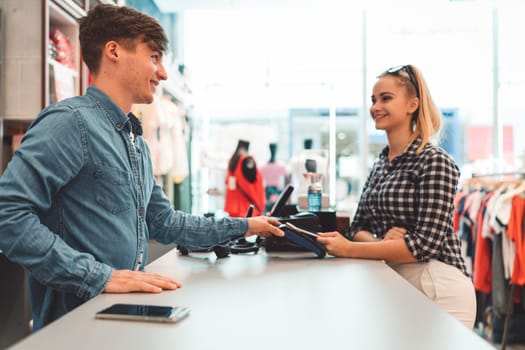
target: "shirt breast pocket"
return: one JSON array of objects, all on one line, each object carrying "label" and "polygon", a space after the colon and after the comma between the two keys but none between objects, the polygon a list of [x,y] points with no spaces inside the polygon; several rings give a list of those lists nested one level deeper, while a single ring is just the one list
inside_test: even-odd
[{"label": "shirt breast pocket", "polygon": [[116,214],[127,210],[130,208],[132,201],[132,192],[130,186],[130,180],[128,172],[123,170],[105,165],[96,165],[94,175],[94,189],[95,201],[111,213]]}]

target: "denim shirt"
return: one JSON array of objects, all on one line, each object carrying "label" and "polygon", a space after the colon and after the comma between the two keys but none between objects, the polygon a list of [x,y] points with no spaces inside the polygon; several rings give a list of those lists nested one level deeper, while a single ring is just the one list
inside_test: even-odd
[{"label": "denim shirt", "polygon": [[243,236],[248,227],[247,219],[229,219],[215,220],[175,211],[154,178],[150,153],[144,139],[140,136],[130,139],[131,123],[129,117],[101,91],[90,86],[85,95],[68,99],[45,108],[31,125],[0,180],[0,248],[9,259],[26,267],[30,272],[30,290],[34,329],[38,329],[103,291],[111,276],[113,269],[143,269],[147,256],[147,243],[150,238],[163,243],[177,243],[189,248],[203,248]]}]

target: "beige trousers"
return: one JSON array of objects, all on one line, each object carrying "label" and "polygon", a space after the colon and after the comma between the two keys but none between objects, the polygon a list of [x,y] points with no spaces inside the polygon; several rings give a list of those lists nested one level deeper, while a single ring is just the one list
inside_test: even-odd
[{"label": "beige trousers", "polygon": [[440,261],[432,259],[427,263],[390,264],[391,267],[415,287],[470,329],[473,328],[476,316],[476,298],[472,280],[461,272],[458,268]]}]

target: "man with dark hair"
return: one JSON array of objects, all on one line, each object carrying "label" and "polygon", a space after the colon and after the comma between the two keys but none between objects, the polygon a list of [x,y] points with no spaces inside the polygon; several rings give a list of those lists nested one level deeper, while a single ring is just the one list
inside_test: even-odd
[{"label": "man with dark hair", "polygon": [[168,78],[162,60],[168,43],[163,29],[156,20],[131,8],[100,4],[80,20],[80,41],[83,57],[92,74],[92,84],[83,96],[74,97],[46,107],[32,123],[21,144],[0,180],[0,248],[9,259],[26,267],[30,272],[30,292],[34,329],[39,329],[89,299],[102,292],[123,293],[136,291],[157,293],[179,288],[182,284],[167,277],[143,272],[147,256],[148,239],[154,239],[162,243],[176,243],[189,248],[202,248],[255,234],[265,237],[284,234],[276,226],[280,222],[266,217],[213,220],[176,211],[155,181],[149,151],[144,141],[140,122],[130,111],[133,103],[151,103],[158,83]]}]

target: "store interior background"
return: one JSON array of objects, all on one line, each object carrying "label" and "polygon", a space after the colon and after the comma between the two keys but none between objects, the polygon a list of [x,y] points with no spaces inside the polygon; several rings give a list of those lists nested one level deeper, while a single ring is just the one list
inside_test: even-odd
[{"label": "store interior background", "polygon": [[[277,159],[287,165],[302,150],[304,139],[313,139],[313,148],[326,150],[330,158],[329,182],[324,189],[338,215],[352,215],[369,168],[386,143],[384,132],[376,130],[369,116],[370,95],[377,76],[390,66],[412,63],[422,70],[433,97],[443,113],[445,123],[440,142],[460,166],[463,180],[468,180],[475,174],[506,174],[511,178],[525,175],[525,139],[521,134],[525,127],[525,106],[522,102],[525,85],[525,53],[520,46],[521,33],[525,33],[525,2],[516,0],[449,0],[415,1],[277,0],[66,0],[40,1],[0,0],[0,83],[0,134],[4,140],[0,147],[0,171],[4,169],[27,127],[43,106],[56,101],[61,74],[71,81],[62,91],[79,92],[86,89],[87,71],[81,70],[79,61],[73,74],[47,56],[48,33],[40,28],[58,26],[74,41],[78,33],[74,17],[83,13],[62,11],[64,4],[111,2],[132,6],[159,19],[170,39],[170,51],[164,59],[170,78],[162,84],[158,93],[171,95],[186,117],[187,174],[175,177],[169,173],[161,178],[165,190],[176,208],[196,214],[223,216],[226,167],[239,139],[250,140],[250,151],[260,167],[269,160],[269,143],[278,144]],[[0,254],[1,272],[9,265],[9,288],[0,288],[1,308],[12,313],[0,320],[0,341],[9,333],[9,343],[28,334],[29,312],[25,270],[10,263]],[[152,242],[149,259],[154,259],[172,247],[159,247]]]},{"label": "store interior background", "polygon": [[330,204],[340,212],[352,212],[369,168],[386,142],[384,132],[375,130],[369,115],[370,94],[377,75],[390,66],[412,63],[422,70],[434,99],[443,112],[445,124],[440,143],[459,163],[464,180],[478,174],[524,171],[525,143],[519,132],[524,129],[525,106],[520,95],[525,86],[524,54],[515,41],[525,30],[523,19],[525,5],[518,1],[404,1],[392,3],[385,1],[351,2],[347,1],[259,1],[253,0],[215,1],[130,0],[125,3],[159,18],[171,41],[171,52],[166,58],[166,64],[184,66],[191,97],[186,101],[191,129],[191,211],[195,213],[212,212],[220,216],[223,208],[223,196],[214,194],[223,191],[227,162],[240,138],[250,140],[250,152],[260,166],[269,160],[269,142],[278,143],[277,159],[285,163],[302,150],[304,138],[312,138],[314,147],[328,150],[330,155],[330,180],[325,192],[330,195]]}]

